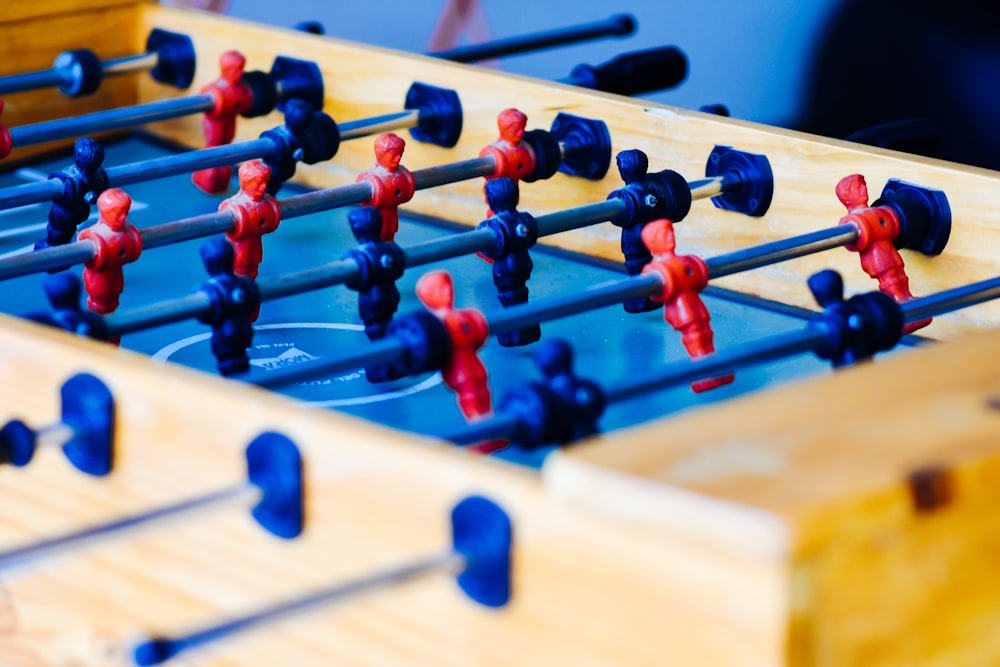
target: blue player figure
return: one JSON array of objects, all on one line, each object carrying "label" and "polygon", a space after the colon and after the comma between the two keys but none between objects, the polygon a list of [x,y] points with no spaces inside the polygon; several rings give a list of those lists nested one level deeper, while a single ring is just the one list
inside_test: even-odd
[{"label": "blue player figure", "polygon": [[79,277],[69,273],[59,273],[46,278],[43,285],[46,296],[52,308],[52,313],[40,313],[28,315],[27,319],[83,336],[99,340],[108,340],[107,330],[103,317],[84,308],[81,301],[82,287]]},{"label": "blue player figure", "polygon": [[102,166],[105,157],[104,150],[100,143],[87,137],[78,138],[74,146],[74,165],[52,174],[49,178],[59,178],[63,183],[63,192],[55,199],[49,212],[46,239],[37,241],[34,246],[36,250],[54,246],[66,245],[71,241],[79,226],[90,217],[92,203],[108,186],[107,176]]},{"label": "blue player figure", "polygon": [[234,252],[232,247],[223,237],[216,237],[203,244],[199,252],[210,278],[199,288],[211,299],[211,309],[197,319],[201,322],[212,326],[211,350],[217,361],[217,368],[224,377],[249,371],[249,358],[247,352],[254,335],[252,321],[259,311],[260,303],[259,287],[252,278],[234,275]]},{"label": "blue player figure", "polygon": [[[625,260],[625,266],[629,275],[639,275],[644,267],[652,260],[652,255],[642,241],[641,234],[645,222],[633,220],[629,226],[614,220],[614,224],[621,227],[621,247]],[[618,153],[616,160],[620,175],[627,187],[640,188],[648,173],[648,157],[640,150],[626,150]],[[632,313],[646,312],[658,309],[660,306],[647,297],[639,297],[626,300],[623,304],[626,311]]]},{"label": "blue player figure", "polygon": [[539,346],[534,353],[534,360],[545,378],[544,383],[560,398],[559,402],[563,417],[555,422],[560,425],[557,442],[575,442],[600,432],[596,422],[603,413],[606,406],[606,399],[603,391],[597,383],[576,376],[573,369],[573,352],[571,346],[564,340],[556,339]]},{"label": "blue player figure", "polygon": [[313,116],[313,109],[308,103],[297,98],[293,98],[286,103],[284,114],[284,125],[262,133],[261,138],[273,139],[282,148],[265,157],[263,161],[272,170],[267,189],[268,194],[275,195],[282,185],[294,175],[298,161],[303,158],[307,141],[306,130]]},{"label": "blue player figure", "polygon": [[[348,217],[350,226],[359,246],[345,254],[344,259],[353,259],[358,267],[358,277],[345,283],[348,288],[358,292],[359,297],[359,315],[365,326],[365,335],[372,341],[384,338],[401,299],[395,283],[404,271],[405,256],[399,245],[391,241],[380,241],[383,222],[379,209],[368,207],[357,207],[350,210]],[[367,379],[372,382],[384,382],[402,377],[392,371],[388,364],[373,364],[365,368]]]},{"label": "blue player figure", "polygon": [[405,258],[403,251],[395,242],[385,242],[380,240],[382,217],[378,210],[370,207],[355,207],[349,212],[348,219],[352,232],[359,243],[358,247],[348,252],[343,258],[355,260],[359,270],[357,278],[346,283],[347,287],[359,293],[359,314],[365,326],[365,333],[371,341],[383,338],[400,302],[400,295],[395,282],[403,274]]},{"label": "blue player figure", "polygon": [[[494,234],[494,244],[482,253],[492,260],[494,282],[500,303],[505,307],[528,302],[529,291],[526,285],[533,269],[533,263],[529,251],[536,243],[538,235],[538,224],[532,215],[515,210],[520,195],[517,183],[510,178],[500,177],[486,182],[485,189],[487,199],[494,216],[479,224],[480,229],[490,229]],[[501,332],[496,337],[502,346],[522,346],[538,341],[541,335],[540,325],[535,324],[521,329]]]},{"label": "blue player figure", "polygon": [[878,352],[892,349],[904,334],[904,318],[901,308],[891,296],[880,291],[858,294],[845,300],[843,279],[835,270],[825,270],[809,276],[808,287],[819,305],[824,309],[823,313],[812,319],[809,326],[823,331],[829,340],[815,350],[818,357],[831,361],[834,367],[842,367],[869,360]]}]

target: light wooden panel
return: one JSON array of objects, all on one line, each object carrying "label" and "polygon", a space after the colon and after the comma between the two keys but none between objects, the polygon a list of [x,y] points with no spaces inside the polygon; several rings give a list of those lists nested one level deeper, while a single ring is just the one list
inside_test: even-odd
[{"label": "light wooden panel", "polygon": [[[745,536],[734,532],[726,514],[712,511],[713,504],[726,501],[734,512],[752,508],[779,519],[789,532],[787,548],[796,562],[793,580],[792,664],[994,664],[1000,654],[1000,646],[991,640],[974,642],[972,635],[1000,619],[1000,579],[984,560],[1000,539],[995,490],[1000,471],[1000,414],[994,406],[1000,393],[1000,377],[989,361],[1000,339],[1000,332],[991,331],[932,348],[915,351],[818,381],[805,382],[628,431],[556,455],[545,465],[546,488],[587,508],[624,521],[707,534],[716,542],[737,548]],[[937,470],[949,480],[950,498],[933,511],[915,511],[910,476],[920,470]]]},{"label": "light wooden panel", "polygon": [[[547,127],[560,110],[606,121],[616,150],[640,148],[648,152],[652,169],[673,168],[692,180],[703,176],[706,158],[716,143],[769,155],[775,174],[775,202],[766,218],[754,219],[714,209],[709,202],[697,202],[687,220],[678,229],[679,249],[708,256],[835,225],[845,211],[833,193],[839,179],[856,171],[867,176],[874,197],[890,177],[944,190],[951,201],[955,223],[951,240],[943,256],[931,259],[904,252],[913,291],[919,295],[997,275],[993,248],[1000,247],[1000,197],[996,173],[704,114],[441,61],[205,15],[189,15],[163,8],[147,7],[135,39],[142,39],[153,25],[192,32],[200,55],[197,87],[218,77],[217,56],[226,49],[239,48],[246,54],[249,68],[267,70],[278,53],[313,60],[321,66],[326,84],[327,112],[341,122],[399,110],[409,85],[416,79],[457,90],[466,112],[461,143],[452,151],[408,141],[405,164],[414,169],[471,157],[496,138],[495,116],[505,107],[516,106],[528,113],[530,127]],[[718,284],[796,305],[813,307],[804,278],[820,268],[839,268],[853,290],[871,290],[875,284],[860,270],[857,256],[838,250],[725,279]],[[523,185],[522,208],[541,213],[601,200],[621,184],[614,169],[598,184],[558,175],[550,182]],[[472,225],[484,215],[480,181],[419,193],[410,208]],[[331,163],[300,169],[304,182],[323,186],[353,182],[358,172],[374,163],[369,139],[346,143]],[[619,257],[617,229],[607,224],[559,236],[557,245],[607,257]],[[969,327],[992,325],[1000,321],[1000,307],[994,303],[945,317],[928,332],[941,336]],[[201,145],[200,121],[194,118],[160,125],[158,131],[192,145]],[[265,119],[240,123],[240,136],[248,139],[281,122],[274,113]],[[142,80],[142,97],[149,99],[164,95],[163,87]]]},{"label": "light wooden panel", "polygon": [[[277,428],[299,442],[307,460],[309,529],[302,539],[282,544],[261,534],[242,513],[205,514],[79,554],[67,555],[27,573],[4,573],[4,613],[13,626],[0,635],[0,665],[126,665],[122,648],[141,632],[167,632],[194,627],[214,619],[433,551],[447,543],[447,514],[454,501],[469,493],[488,494],[510,511],[517,530],[515,602],[506,610],[487,612],[464,599],[453,583],[442,576],[320,612],[205,650],[193,664],[258,667],[262,664],[336,664],[507,665],[520,662],[566,662],[577,665],[656,664],[665,656],[686,664],[777,665],[783,653],[786,571],[780,559],[704,545],[695,540],[592,517],[548,496],[535,476],[332,413],[304,408],[262,391],[172,367],[151,372],[146,359],[5,319],[0,334],[0,374],[22,380],[0,386],[0,405],[18,405],[17,414],[39,425],[56,411],[56,387],[73,371],[92,370],[108,383],[118,400],[120,454],[115,473],[107,480],[84,479],[55,452],[47,452],[27,469],[0,469],[0,489],[8,509],[0,518],[1,548],[194,495],[240,480],[243,447],[260,430]],[[717,642],[720,629],[734,641]]]},{"label": "light wooden panel", "polygon": [[[86,32],[87,14],[92,11],[138,4],[150,0],[90,0],[83,2],[76,0],[11,0],[5,3],[4,10],[0,19],[0,24],[48,17],[58,19],[73,16],[79,17],[81,32]],[[76,48],[64,44],[58,48]],[[47,36],[39,34],[39,39],[43,40]]]}]

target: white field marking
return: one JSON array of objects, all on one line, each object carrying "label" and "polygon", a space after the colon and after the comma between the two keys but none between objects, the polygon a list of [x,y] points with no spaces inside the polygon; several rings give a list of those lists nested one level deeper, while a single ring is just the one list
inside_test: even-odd
[{"label": "white field marking", "polygon": [[[407,396],[428,389],[442,382],[441,373],[435,373],[421,382],[399,390],[366,396],[316,401],[302,401],[303,404],[313,407],[339,407],[375,403]],[[255,326],[255,330],[308,329],[326,329],[350,331],[363,331],[364,327],[358,324],[306,322],[268,324]],[[177,352],[192,345],[209,340],[212,333],[203,333],[190,336],[176,341],[162,348],[150,357],[155,361],[165,363]],[[361,369],[352,371],[336,377],[347,377],[355,373],[362,373]]]}]

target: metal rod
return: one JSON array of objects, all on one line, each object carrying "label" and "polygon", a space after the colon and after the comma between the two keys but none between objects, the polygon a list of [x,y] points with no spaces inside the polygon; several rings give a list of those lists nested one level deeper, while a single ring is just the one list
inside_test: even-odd
[{"label": "metal rod", "polygon": [[850,244],[858,239],[859,231],[856,225],[850,223],[830,228],[744,249],[705,260],[711,278],[717,278],[785,261],[791,259]]},{"label": "metal rod", "polygon": [[418,190],[457,182],[477,177],[483,177],[491,175],[496,167],[495,159],[491,156],[486,156],[413,171],[415,186]]},{"label": "metal rod", "polygon": [[283,220],[368,201],[373,195],[370,183],[363,181],[358,183],[315,191],[289,197],[279,202]]},{"label": "metal rod", "polygon": [[688,183],[692,199],[695,200],[713,197],[723,193],[728,189],[739,185],[740,181],[739,176],[731,172],[723,175],[692,181]]},{"label": "metal rod", "polygon": [[[67,78],[67,67],[52,67],[52,68],[8,76],[0,78],[0,96],[18,92],[58,86]],[[110,77],[130,72],[154,69],[158,63],[159,55],[155,52],[105,60],[101,62],[101,72],[104,77]]]},{"label": "metal rod", "polygon": [[522,427],[520,419],[512,414],[500,413],[476,422],[471,423],[452,433],[441,435],[441,439],[460,445],[466,445],[497,440],[513,441],[516,437],[517,431]]},{"label": "metal rod", "polygon": [[727,349],[708,356],[671,362],[660,367],[648,376],[637,381],[633,378],[610,383],[605,392],[608,403],[621,401],[654,390],[683,384],[733,371],[750,364],[765,362],[813,351],[827,339],[827,334],[817,328],[806,326],[799,330],[776,335]]},{"label": "metal rod", "polygon": [[143,242],[143,249],[145,250],[208,236],[229,231],[233,225],[233,213],[230,209],[219,212],[190,217],[138,230]]},{"label": "metal rod", "polygon": [[320,605],[335,603],[369,591],[400,584],[431,573],[446,572],[458,572],[466,567],[466,557],[452,549],[391,570],[328,588],[288,602],[278,604],[247,615],[174,638],[155,638],[141,644],[135,650],[133,655],[137,664],[143,666],[158,665],[189,649],[207,644],[279,619],[291,614],[305,611]]},{"label": "metal rod", "polygon": [[57,447],[63,445],[76,435],[76,430],[71,426],[63,422],[56,422],[37,429],[35,434],[37,446]]},{"label": "metal rod", "polygon": [[187,296],[164,301],[157,302],[147,306],[127,311],[120,311],[105,318],[110,336],[119,336],[125,334],[196,317],[211,308],[211,300],[205,292],[197,291]]},{"label": "metal rod", "polygon": [[655,271],[639,276],[600,284],[578,292],[542,299],[511,307],[492,314],[489,320],[490,333],[498,333],[520,329],[532,325],[618,303],[630,298],[634,298],[650,294],[658,289],[662,289],[662,278]]},{"label": "metal rod", "polygon": [[488,249],[494,238],[493,232],[487,229],[476,229],[418,243],[404,249],[405,263],[406,268],[429,264],[441,260],[482,251]]},{"label": "metal rod", "polygon": [[49,68],[49,69],[23,73],[0,78],[0,96],[24,91],[58,86],[63,82],[64,74],[62,68]]},{"label": "metal rod", "polygon": [[71,532],[0,553],[0,571],[5,571],[46,557],[64,549],[88,543],[128,529],[148,524],[152,522],[180,515],[196,509],[233,503],[243,503],[252,504],[259,500],[260,492],[259,488],[249,483],[242,484],[133,516]]},{"label": "metal rod", "polygon": [[64,183],[59,179],[48,179],[0,189],[0,209],[6,209],[53,200],[62,194],[64,189]]},{"label": "metal rod", "polygon": [[906,321],[911,322],[947,313],[958,309],[973,306],[1000,297],[1000,276],[967,285],[947,290],[923,297],[916,298],[899,304]]},{"label": "metal rod", "polygon": [[201,95],[164,100],[136,106],[101,111],[68,118],[59,119],[10,128],[11,146],[18,147],[42,143],[104,131],[126,128],[210,110],[214,107],[214,99],[209,93]]},{"label": "metal rod", "polygon": [[137,162],[130,163],[107,168],[106,172],[110,187],[122,187],[137,183],[218,166],[233,164],[262,157],[273,148],[273,143],[265,138],[247,141],[179,153]]},{"label": "metal rod", "polygon": [[[404,249],[405,266],[409,268],[428,264],[438,261],[487,250],[493,242],[493,233],[486,229],[476,229],[418,243]],[[601,222],[615,220],[627,210],[625,205],[620,199],[613,199],[549,214],[540,215],[536,218],[539,236],[550,235],[595,224]]]},{"label": "metal rod", "polygon": [[95,251],[94,245],[89,241],[78,241],[64,246],[52,247],[5,257],[0,260],[0,280],[46,271],[59,270],[78,264],[83,263],[93,258]]},{"label": "metal rod", "polygon": [[106,77],[110,77],[133,72],[153,70],[159,63],[159,53],[154,51],[141,54],[110,59],[102,61],[102,74]]},{"label": "metal rod", "polygon": [[344,122],[338,125],[341,140],[348,140],[397,129],[405,129],[414,127],[418,124],[420,111],[417,109],[413,109],[360,120]]},{"label": "metal rod", "polygon": [[450,50],[427,53],[427,55],[456,62],[468,63],[515,54],[612,36],[623,36],[633,33],[637,25],[633,16],[625,14],[618,14],[604,20],[547,31],[496,40],[482,44],[455,48]]},{"label": "metal rod", "polygon": [[258,281],[261,301],[268,301],[299,294],[345,283],[358,275],[358,266],[351,258],[332,262],[313,268],[268,279]]}]

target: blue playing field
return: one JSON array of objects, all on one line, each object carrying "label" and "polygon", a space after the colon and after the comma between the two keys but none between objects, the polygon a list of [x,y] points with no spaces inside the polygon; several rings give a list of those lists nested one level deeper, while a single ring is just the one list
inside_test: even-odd
[{"label": "blue playing field", "polygon": [[[646,375],[657,363],[686,358],[678,333],[665,324],[659,311],[632,316],[616,305],[543,325],[543,338],[564,337],[573,343],[578,374],[599,382]],[[252,364],[264,370],[368,346],[357,312],[357,294],[341,286],[263,304],[251,353]],[[284,392],[318,408],[333,408],[397,428],[428,434],[452,433],[464,423],[453,396],[436,373],[379,385],[369,383],[361,370],[291,386]],[[604,430],[619,429],[695,406],[723,400],[810,373],[829,372],[827,365],[808,356],[740,371],[734,384],[697,396],[685,386],[661,391],[610,406],[600,423]],[[265,237],[260,279],[311,268],[341,258],[355,243],[347,223],[345,209],[284,221],[276,233]],[[137,263],[125,267],[126,288],[121,300],[121,310],[191,293],[207,277],[198,255],[199,240],[146,251]],[[186,175],[127,187],[134,202],[130,220],[140,228],[215,210],[222,198],[204,195],[195,189]],[[148,354],[158,361],[179,363],[214,373],[207,327],[193,320],[125,336],[122,346]],[[719,349],[803,326],[799,317],[722,298],[707,297]],[[584,286],[621,278],[623,271],[561,252],[548,252],[539,246],[533,253],[535,269],[529,284],[532,298],[570,293]],[[412,291],[417,278],[431,268],[446,268],[455,277],[458,307],[477,307],[488,313],[499,310],[489,265],[471,255],[406,272],[397,285],[402,295],[401,314],[421,307]],[[529,348],[503,348],[492,339],[480,354],[490,373],[494,399],[518,384],[538,378]],[[0,253],[26,252],[36,239],[43,237],[48,203],[0,212]],[[3,310],[17,315],[47,309],[39,276],[29,276],[4,283]],[[168,150],[136,138],[108,146],[106,167],[164,155]],[[403,219],[396,239],[402,246],[456,232],[452,226]],[[0,187],[41,179],[69,163],[66,157],[0,176]],[[512,452],[501,455],[531,464],[539,463],[546,452]],[[546,187],[541,182],[525,187]]]}]

